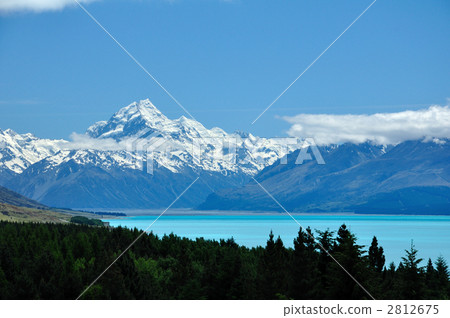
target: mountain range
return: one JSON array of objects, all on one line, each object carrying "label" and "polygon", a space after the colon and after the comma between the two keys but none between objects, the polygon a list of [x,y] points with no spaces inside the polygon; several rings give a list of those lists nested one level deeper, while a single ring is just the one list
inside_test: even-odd
[{"label": "mountain range", "polygon": [[[378,145],[368,142],[358,144],[348,143],[322,146],[313,149],[305,142],[294,143],[278,138],[263,138],[240,132],[228,133],[219,128],[208,129],[195,120],[184,117],[170,120],[147,99],[123,107],[108,120],[98,122],[89,127],[84,134],[74,134],[71,141],[63,140],[40,139],[30,134],[18,134],[9,129],[0,131],[0,184],[47,206],[70,208],[134,208],[147,209],[167,207],[197,178],[197,182],[175,203],[174,207],[222,210],[279,211],[279,207],[261,187],[267,190],[289,211],[302,212],[414,213],[450,213],[450,142],[446,139],[409,140],[395,145]],[[311,155],[308,160],[297,160],[304,157],[305,151]],[[320,164],[317,154],[322,157],[325,164]]]},{"label": "mountain range", "polygon": [[[209,194],[219,189],[244,185],[254,175],[294,149],[295,145],[280,146],[280,142],[272,139],[262,138],[238,132],[229,134],[219,128],[206,129],[201,123],[183,116],[174,120],[167,118],[148,99],[133,103],[122,108],[107,121],[98,122],[88,128],[85,134],[75,136],[73,141],[40,139],[30,134],[18,134],[9,129],[0,132],[0,184],[42,203],[50,206],[76,208],[158,208],[168,206],[195,178],[199,179],[186,194],[176,202],[175,207],[193,207],[204,201]],[[160,143],[164,143],[149,154],[148,149],[149,145]],[[147,172],[151,162],[152,173]]]},{"label": "mountain range", "polygon": [[200,207],[202,209],[215,209],[219,207],[223,210],[264,210],[279,211],[281,207],[261,189],[266,190],[288,210],[295,212],[338,212],[383,213],[436,214],[450,214],[450,144],[448,140],[435,140],[426,141],[422,140],[406,141],[394,146],[380,146],[369,143],[336,145],[319,148],[326,164],[320,165],[314,160],[310,160],[300,165],[295,163],[300,150],[288,155],[286,164],[276,163],[266,168],[245,186],[232,189],[224,189],[210,195]]}]

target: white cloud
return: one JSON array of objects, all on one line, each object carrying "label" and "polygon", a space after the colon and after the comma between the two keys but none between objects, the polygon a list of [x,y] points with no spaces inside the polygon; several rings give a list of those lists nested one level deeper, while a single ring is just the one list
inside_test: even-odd
[{"label": "white cloud", "polygon": [[161,137],[156,137],[137,139],[134,137],[130,137],[117,141],[111,138],[93,138],[85,134],[72,133],[70,137],[72,141],[62,141],[59,145],[62,150],[88,150],[111,151],[139,151],[146,150],[164,151],[168,148],[175,150],[181,148],[177,144],[169,140],[167,140]]},{"label": "white cloud", "polygon": [[91,150],[114,151],[126,150],[126,144],[118,142],[111,138],[95,139],[85,134],[72,133],[70,142],[64,141],[66,142],[61,143],[60,147],[65,150],[78,150],[82,149],[83,150],[87,149]]},{"label": "white cloud", "polygon": [[450,138],[450,108],[447,106],[432,106],[426,109],[393,113],[380,113],[369,115],[300,114],[292,117],[284,117],[282,118],[292,125],[288,131],[288,135],[302,138],[311,137],[319,144],[323,145],[326,144],[350,142],[357,143],[372,141],[378,144],[396,144],[403,141],[427,138]]},{"label": "white cloud", "polygon": [[[67,6],[77,6],[76,2],[73,0],[0,0],[0,12],[7,12],[28,11],[32,11],[39,12],[53,10],[60,10]],[[97,0],[76,0],[82,3],[92,2]]]}]

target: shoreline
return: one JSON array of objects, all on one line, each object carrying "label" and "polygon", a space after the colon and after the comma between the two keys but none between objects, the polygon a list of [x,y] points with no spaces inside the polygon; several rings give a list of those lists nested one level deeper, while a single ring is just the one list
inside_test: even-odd
[{"label": "shoreline", "polygon": [[[252,211],[214,210],[175,209],[170,209],[163,214],[166,216],[288,216],[285,212],[271,211]],[[293,216],[372,216],[414,216],[419,217],[423,216],[450,217],[450,214],[418,214],[386,213],[366,213],[344,212],[289,212]],[[126,216],[114,216],[100,217],[103,219],[118,219],[139,216],[159,216],[165,209],[88,209],[84,209],[83,211],[100,212],[126,213]]]}]

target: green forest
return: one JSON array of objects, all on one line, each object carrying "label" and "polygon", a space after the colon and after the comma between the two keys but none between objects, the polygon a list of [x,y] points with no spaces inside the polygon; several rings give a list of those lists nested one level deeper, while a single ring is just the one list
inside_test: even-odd
[{"label": "green forest", "polygon": [[[286,248],[282,240],[269,233],[266,246],[254,248],[240,246],[232,239],[217,241],[201,239],[191,240],[173,235],[159,237],[151,233],[145,234],[90,288],[82,295],[81,299],[370,299],[369,295],[318,245],[317,240],[375,299],[450,299],[449,269],[443,257],[433,260],[421,260],[413,244],[406,252],[400,265],[386,264],[383,249],[374,237],[370,247],[358,245],[356,236],[343,224],[337,231],[316,231],[300,229],[293,248]],[[76,299],[114,260],[142,231],[123,228],[111,228],[74,224],[22,223],[0,222],[0,299]]]}]

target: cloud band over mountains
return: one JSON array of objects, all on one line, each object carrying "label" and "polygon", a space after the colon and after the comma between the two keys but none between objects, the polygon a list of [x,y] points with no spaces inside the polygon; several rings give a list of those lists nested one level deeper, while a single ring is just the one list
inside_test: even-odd
[{"label": "cloud band over mountains", "polygon": [[312,137],[317,144],[323,145],[349,142],[358,143],[369,141],[379,144],[396,144],[408,140],[415,140],[425,138],[450,138],[450,108],[447,106],[430,106],[430,108],[413,111],[405,111],[394,113],[378,113],[370,115],[359,115],[305,114],[301,114],[291,117],[283,117],[283,119],[292,125],[288,131],[289,136],[303,138]]}]

